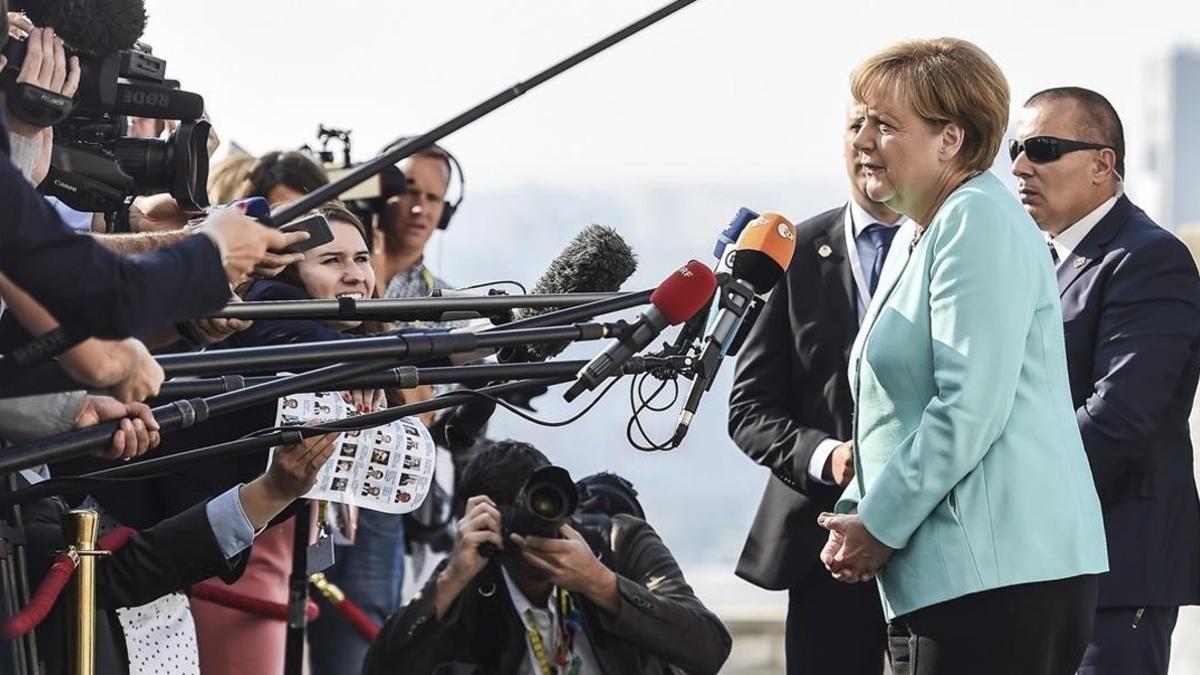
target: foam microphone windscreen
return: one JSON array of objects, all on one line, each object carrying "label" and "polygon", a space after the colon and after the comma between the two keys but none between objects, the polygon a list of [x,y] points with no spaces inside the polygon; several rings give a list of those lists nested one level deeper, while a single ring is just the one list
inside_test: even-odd
[{"label": "foam microphone windscreen", "polygon": [[[595,292],[615,292],[636,271],[637,259],[632,249],[614,229],[592,224],[583,229],[550,264],[534,286],[533,294],[553,294]],[[501,351],[501,358],[506,361],[547,360],[562,352],[570,343],[532,345],[516,350]],[[516,321],[544,314],[548,309],[522,309],[513,311]]]},{"label": "foam microphone windscreen", "polygon": [[683,323],[707,306],[712,297],[717,285],[716,277],[708,266],[696,260],[691,260],[684,266],[677,270],[659,285],[651,295],[650,302],[661,312],[671,325]]},{"label": "foam microphone windscreen", "polygon": [[9,4],[15,10],[24,11],[33,24],[40,27],[53,27],[66,44],[79,52],[94,56],[101,56],[123,49],[130,49],[142,35],[146,27],[147,17],[143,0],[20,0]]},{"label": "foam microphone windscreen", "polygon": [[732,276],[748,283],[757,295],[763,295],[771,291],[789,266],[795,249],[796,241],[795,227],[784,217],[776,213],[766,213],[749,223],[739,238],[732,266]]}]

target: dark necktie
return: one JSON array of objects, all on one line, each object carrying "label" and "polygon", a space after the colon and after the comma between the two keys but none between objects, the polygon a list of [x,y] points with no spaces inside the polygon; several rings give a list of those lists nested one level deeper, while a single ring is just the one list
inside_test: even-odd
[{"label": "dark necktie", "polygon": [[1057,265],[1060,259],[1057,250],[1052,241],[1046,241],[1049,248],[1051,258],[1054,264]]},{"label": "dark necktie", "polygon": [[875,249],[875,259],[867,281],[869,293],[873,296],[877,288],[885,260],[898,227],[888,227],[878,223],[874,223],[865,228],[863,232],[871,241]]}]

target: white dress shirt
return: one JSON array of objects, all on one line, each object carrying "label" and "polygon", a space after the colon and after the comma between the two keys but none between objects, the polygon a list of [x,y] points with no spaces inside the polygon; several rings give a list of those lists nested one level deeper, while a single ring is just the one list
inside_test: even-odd
[{"label": "white dress shirt", "polygon": [[[536,624],[536,628],[541,638],[546,659],[553,665],[553,657],[558,647],[560,636],[558,626],[557,588],[552,589],[547,606],[539,608],[532,605],[515,583],[507,571],[501,566],[502,573],[515,611],[522,626],[529,628],[525,618],[526,609],[531,610]],[[581,668],[578,675],[600,675],[596,659],[584,632],[580,631],[573,635],[573,650],[581,659]],[[538,661],[526,630],[522,632],[525,637],[527,658],[516,675],[542,675]],[[565,672],[564,668],[558,671]]]},{"label": "white dress shirt", "polygon": [[1057,255],[1056,269],[1062,266],[1067,259],[1084,239],[1112,209],[1123,194],[1123,189],[1119,187],[1115,194],[1081,219],[1054,237],[1047,233],[1043,233],[1048,242],[1054,249]]},{"label": "white dress shirt", "polygon": [[[877,252],[870,236],[862,235],[865,228],[876,223],[889,227],[901,227],[908,219],[903,217],[894,224],[882,223],[867,213],[852,196],[844,213],[845,223],[844,227],[846,248],[853,276],[857,299],[856,305],[858,321],[860,325],[871,299],[867,272],[873,269]],[[823,471],[829,457],[842,441],[830,438],[819,443],[810,459],[808,469],[809,477],[826,485],[834,482],[825,479]]]}]

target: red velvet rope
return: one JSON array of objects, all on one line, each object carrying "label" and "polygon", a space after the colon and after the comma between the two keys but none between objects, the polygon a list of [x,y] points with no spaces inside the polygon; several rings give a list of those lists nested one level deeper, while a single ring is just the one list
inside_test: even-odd
[{"label": "red velvet rope", "polygon": [[[284,604],[253,597],[240,593],[224,586],[209,582],[203,582],[192,586],[192,596],[221,606],[242,611],[249,614],[282,621],[286,621],[288,617],[288,606]],[[309,600],[306,607],[307,620],[311,622],[319,616],[319,609],[315,602]]]},{"label": "red velvet rope", "polygon": [[[66,554],[61,554],[55,560],[39,587],[35,590],[27,607],[0,625],[0,633],[5,639],[12,640],[25,635],[38,626],[46,617],[71,579],[76,567],[74,560]],[[283,621],[287,620],[287,605],[248,596],[215,584],[202,583],[192,586],[192,596],[223,606],[264,617]],[[121,550],[135,533],[133,528],[119,527],[98,538],[97,549],[113,552]],[[319,608],[310,599],[306,608],[306,615],[310,622],[319,616]],[[355,605],[353,609],[370,625],[370,621]]]},{"label": "red velvet rope", "polygon": [[[34,592],[27,607],[0,625],[0,633],[5,639],[12,640],[27,634],[42,622],[55,604],[71,578],[76,568],[75,561],[66,554],[61,554],[55,559],[43,581]],[[124,547],[134,533],[133,529],[121,526],[100,537],[97,543],[97,549],[113,552],[118,551]]]},{"label": "red velvet rope", "polygon": [[369,618],[361,608],[348,597],[344,597],[342,601],[334,605],[342,616],[365,638],[370,642],[374,641],[380,632],[380,628]]}]

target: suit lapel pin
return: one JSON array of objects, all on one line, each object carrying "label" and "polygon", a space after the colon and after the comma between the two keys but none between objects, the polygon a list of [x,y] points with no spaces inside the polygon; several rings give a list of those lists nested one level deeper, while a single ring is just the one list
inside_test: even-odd
[{"label": "suit lapel pin", "polygon": [[1080,257],[1076,257],[1072,264],[1074,268],[1078,269],[1084,267],[1087,263],[1087,259]]},{"label": "suit lapel pin", "polygon": [[833,251],[830,245],[827,244],[820,246],[817,252],[821,258],[826,258],[830,257]]}]

